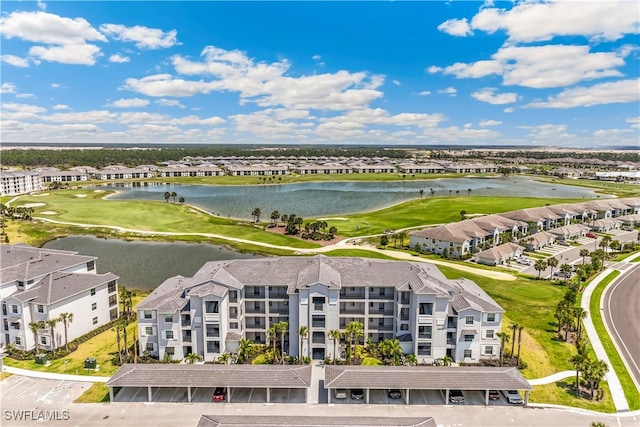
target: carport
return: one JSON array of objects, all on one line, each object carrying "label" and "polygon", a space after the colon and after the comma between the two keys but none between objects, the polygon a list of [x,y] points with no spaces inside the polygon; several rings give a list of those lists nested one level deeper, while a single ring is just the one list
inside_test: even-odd
[{"label": "carport", "polygon": [[227,388],[227,402],[232,403],[232,396],[234,388],[251,388],[266,389],[266,402],[271,403],[271,389],[303,389],[306,401],[311,380],[312,367],[308,365],[228,365],[206,364],[125,364],[105,383],[109,388],[110,401],[114,402],[116,393],[115,389],[121,390],[127,388],[147,388],[147,401],[151,402],[153,398],[153,389],[178,388],[186,388],[187,401],[191,403],[194,390],[201,388],[223,387]]},{"label": "carport", "polygon": [[515,367],[466,367],[406,366],[344,366],[326,365],[325,370],[325,388],[329,391],[328,403],[332,403],[333,390],[338,388],[351,389],[356,388],[365,390],[365,403],[369,403],[369,390],[399,389],[404,391],[405,404],[409,404],[410,390],[445,390],[445,404],[449,404],[449,390],[484,391],[485,405],[489,404],[489,390],[512,390],[525,391],[524,405],[527,407],[529,392],[533,388]]},{"label": "carport", "polygon": [[333,427],[337,426],[388,427],[436,427],[436,423],[432,417],[370,417],[363,416],[359,417],[347,416],[349,417],[325,416],[298,416],[276,415],[261,416],[241,415],[202,415],[196,427],[242,427],[251,426],[272,427],[281,427],[285,426],[296,427],[318,427],[322,426]]}]

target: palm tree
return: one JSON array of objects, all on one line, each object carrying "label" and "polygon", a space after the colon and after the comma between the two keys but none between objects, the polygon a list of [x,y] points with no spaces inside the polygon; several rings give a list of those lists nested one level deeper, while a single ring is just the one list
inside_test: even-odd
[{"label": "palm tree", "polygon": [[337,345],[338,343],[342,337],[342,332],[334,329],[335,330],[330,330],[328,334],[331,339],[333,339],[334,344],[333,359],[333,364],[335,365],[337,357]]},{"label": "palm tree", "polygon": [[467,189],[468,195],[469,197],[472,191],[472,189],[470,188]]},{"label": "palm tree", "polygon": [[515,356],[514,355],[514,349],[516,341],[516,335],[517,331],[520,326],[518,323],[513,323],[510,327],[511,330],[512,328],[512,340],[511,357]]},{"label": "palm tree", "polygon": [[114,324],[114,329],[116,333],[116,338],[118,350],[119,362],[121,366],[123,362],[122,358],[121,343],[121,338],[120,333],[123,327],[123,323],[121,322],[116,322],[115,326]]},{"label": "palm tree", "polygon": [[164,193],[164,198],[167,203],[168,203],[169,200],[171,196],[171,193],[167,192]]},{"label": "palm tree", "polygon": [[288,329],[288,322],[284,321],[283,321],[276,323],[276,329],[280,334],[280,340],[281,350],[280,354],[282,363],[284,364],[284,337]]},{"label": "palm tree", "polygon": [[449,190],[449,195],[451,198],[452,192],[453,190],[449,189],[448,192]]},{"label": "palm tree", "polygon": [[581,249],[579,253],[579,254],[582,258],[582,263],[584,266],[585,262],[585,258],[589,255],[589,250],[587,249]]},{"label": "palm tree", "polygon": [[458,197],[460,192],[459,190],[456,190],[456,197]]},{"label": "palm tree", "polygon": [[560,269],[563,274],[565,283],[565,285],[567,281],[570,276],[572,270],[572,266],[569,264],[566,263],[561,265]]},{"label": "palm tree", "polygon": [[185,358],[188,364],[193,364],[196,362],[201,360],[201,358],[198,354],[194,353],[189,353]]},{"label": "palm tree", "polygon": [[309,328],[306,326],[301,326],[299,329],[299,337],[300,341],[299,346],[299,360],[300,364],[302,364],[303,358],[303,348],[304,340],[308,337],[309,333]]},{"label": "palm tree", "polygon": [[270,216],[271,220],[273,220],[274,224],[274,226],[277,226],[277,222],[280,218],[280,215],[278,211],[276,210],[277,211],[273,211]]},{"label": "palm tree", "polygon": [[500,332],[495,335],[500,339],[500,366],[503,366],[503,362],[504,350],[506,343],[508,343],[510,337],[508,333],[504,332]]},{"label": "palm tree", "polygon": [[517,367],[520,368],[520,356],[521,346],[522,332],[524,328],[525,327],[521,325],[519,326],[518,327],[518,343],[517,362]]},{"label": "palm tree", "polygon": [[177,194],[175,191],[171,193],[171,197],[173,198],[173,202],[175,205],[176,196],[177,198]]},{"label": "palm tree", "polygon": [[435,193],[435,190],[432,188],[430,188],[430,191],[431,197],[434,197]]},{"label": "palm tree", "polygon": [[393,359],[394,363],[394,366],[399,366],[403,350],[398,339],[394,339],[392,340],[384,340],[383,343],[386,351],[386,355],[389,359]]},{"label": "palm tree", "polygon": [[460,213],[460,219],[461,221],[464,220],[467,213],[466,210],[461,210]]},{"label": "palm tree", "polygon": [[554,257],[550,257],[546,260],[548,267],[552,268],[551,269],[551,276],[553,276],[553,269],[558,266],[559,262],[560,261],[556,258]]},{"label": "palm tree", "polygon": [[538,270],[538,281],[540,278],[541,272],[545,270],[547,268],[547,264],[545,260],[541,259],[537,259],[534,265],[534,268],[537,272]]},{"label": "palm tree", "polygon": [[128,350],[128,345],[127,330],[127,326],[128,322],[126,318],[121,320],[124,344],[124,353],[127,360],[129,355]]},{"label": "palm tree", "polygon": [[273,359],[273,364],[278,364],[277,349],[276,351],[277,343],[277,332],[276,323],[273,323],[268,330],[268,336],[270,339],[272,343]]},{"label": "palm tree", "polygon": [[569,359],[570,364],[573,365],[576,370],[576,380],[575,387],[577,392],[579,392],[579,373],[583,370],[586,363],[588,363],[588,356],[582,353],[578,353],[574,355]]},{"label": "palm tree", "polygon": [[604,378],[609,369],[607,363],[602,360],[596,360],[594,361],[589,361],[584,368],[584,376],[589,385],[591,393],[591,398],[593,401],[594,395],[594,390],[600,383]]},{"label": "palm tree", "polygon": [[424,194],[424,189],[420,189],[419,192],[421,200],[422,199]]},{"label": "palm tree", "polygon": [[582,332],[582,320],[586,318],[588,313],[581,307],[574,307],[573,310],[573,315],[574,315],[577,327],[577,336],[578,340],[581,336]]},{"label": "palm tree", "polygon": [[222,353],[217,359],[218,362],[222,364],[228,364],[231,358],[231,354],[227,353]]},{"label": "palm tree", "polygon": [[39,348],[38,335],[38,331],[45,328],[45,324],[44,321],[35,321],[28,324],[29,328],[32,332],[34,335],[35,349],[35,353],[38,354]]},{"label": "palm tree", "polygon": [[67,312],[62,312],[59,317],[61,321],[62,321],[64,326],[65,342],[65,348],[67,352],[69,351],[68,346],[68,325],[73,322],[73,313]]},{"label": "palm tree", "polygon": [[612,240],[611,236],[604,236],[602,239],[602,240],[599,245],[599,246],[603,248],[606,255],[608,252],[608,248]]},{"label": "palm tree", "polygon": [[352,360],[354,355],[354,348],[356,340],[360,337],[364,335],[364,327],[362,323],[357,321],[351,321],[345,329],[345,334],[349,339],[349,364],[352,364]]},{"label": "palm tree", "polygon": [[239,342],[239,356],[238,358],[243,362],[241,363],[246,363],[247,359],[251,352],[252,346],[253,345],[252,341],[248,339],[242,338]]},{"label": "palm tree", "polygon": [[185,203],[185,199],[184,197],[180,197],[179,199],[179,203],[183,204]]},{"label": "palm tree", "polygon": [[55,336],[54,331],[55,327],[60,320],[59,318],[55,318],[46,321],[46,325],[49,326],[50,330],[51,340],[51,351],[55,351]]},{"label": "palm tree", "polygon": [[257,222],[259,222],[260,221],[261,211],[259,208],[254,208],[254,210],[252,212],[252,216],[254,217],[254,221]]}]

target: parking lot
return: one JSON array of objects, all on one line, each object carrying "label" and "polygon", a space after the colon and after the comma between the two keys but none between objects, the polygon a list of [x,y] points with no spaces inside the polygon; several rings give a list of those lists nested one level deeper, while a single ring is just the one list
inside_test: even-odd
[{"label": "parking lot", "polygon": [[[445,405],[445,390],[410,390],[409,395],[409,405]],[[402,392],[402,397],[398,399],[389,398],[387,390],[369,390],[369,404],[381,404],[406,405],[406,395],[404,389]],[[473,405],[484,406],[485,402],[485,391],[463,391],[464,399],[464,403],[448,403],[453,406],[464,405]],[[353,399],[348,389],[346,398],[338,399],[332,396],[331,403],[339,405],[348,404],[365,404],[365,399]],[[507,402],[501,392],[498,400],[489,400],[489,406],[512,406]]]},{"label": "parking lot", "polygon": [[[231,403],[267,403],[267,390],[259,388],[234,388],[231,392]],[[188,402],[188,392],[186,387],[167,387],[165,388],[152,388],[152,402]],[[270,403],[306,403],[305,397],[305,393],[303,389],[272,389],[270,393]],[[148,402],[148,389],[145,387],[124,387],[115,396],[115,402]],[[201,387],[192,389],[192,402],[197,403],[213,402],[212,398],[215,387]],[[227,395],[225,402],[229,400]]]}]

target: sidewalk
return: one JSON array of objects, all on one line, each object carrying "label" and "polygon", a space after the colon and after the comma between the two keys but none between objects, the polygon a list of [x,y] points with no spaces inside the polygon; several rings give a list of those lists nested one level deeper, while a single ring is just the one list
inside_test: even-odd
[{"label": "sidewalk", "polygon": [[82,375],[62,374],[45,372],[35,371],[17,368],[4,365],[3,367],[3,371],[11,374],[17,375],[37,378],[70,381],[89,382],[93,383],[100,382],[105,383],[111,378],[104,376],[88,376]]},{"label": "sidewalk", "polygon": [[566,370],[568,371],[563,371],[550,375],[546,377],[528,380],[528,382],[533,386],[554,383],[561,380],[566,378],[571,377],[575,378],[576,372],[571,370]]},{"label": "sidewalk", "polygon": [[[597,358],[606,362],[609,368],[605,378],[608,383],[617,412],[626,412],[630,410],[620,382],[614,370],[592,322],[592,317],[589,308],[591,297],[595,289],[602,280],[615,270],[607,268],[600,274],[584,289],[581,302],[581,307],[587,312],[587,316],[583,321],[585,330],[587,334]],[[602,311],[601,301],[597,303]]]}]

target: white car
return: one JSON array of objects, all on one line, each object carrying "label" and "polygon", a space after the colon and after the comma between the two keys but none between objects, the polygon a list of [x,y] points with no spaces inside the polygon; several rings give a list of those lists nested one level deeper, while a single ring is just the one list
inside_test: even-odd
[{"label": "white car", "polygon": [[523,258],[519,258],[515,260],[518,264],[525,265],[531,265],[531,261],[527,259]]},{"label": "white car", "polygon": [[507,400],[510,404],[523,404],[523,400],[521,396],[517,390],[508,390],[503,392]]}]

